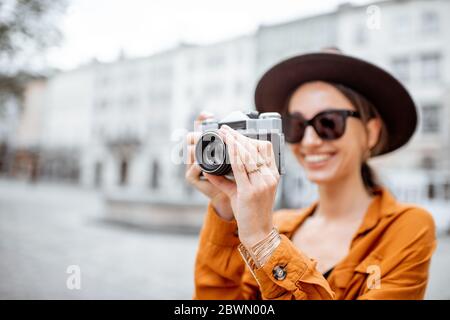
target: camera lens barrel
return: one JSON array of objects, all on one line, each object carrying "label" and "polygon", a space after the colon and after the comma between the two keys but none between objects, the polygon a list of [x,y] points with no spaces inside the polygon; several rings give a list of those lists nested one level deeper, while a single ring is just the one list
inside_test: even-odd
[{"label": "camera lens barrel", "polygon": [[202,170],[207,173],[214,175],[221,176],[228,174],[231,170],[231,165],[230,165],[227,151],[225,143],[221,138],[217,132],[212,131],[208,131],[203,133],[197,143],[195,150],[195,154],[196,160]]}]

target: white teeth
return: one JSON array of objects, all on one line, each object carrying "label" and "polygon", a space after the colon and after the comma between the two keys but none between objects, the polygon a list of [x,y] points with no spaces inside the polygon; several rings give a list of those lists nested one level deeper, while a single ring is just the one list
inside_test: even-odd
[{"label": "white teeth", "polygon": [[304,161],[311,163],[315,163],[327,160],[330,158],[331,158],[332,155],[328,154],[322,154],[318,155],[305,155],[304,159],[306,160]]}]

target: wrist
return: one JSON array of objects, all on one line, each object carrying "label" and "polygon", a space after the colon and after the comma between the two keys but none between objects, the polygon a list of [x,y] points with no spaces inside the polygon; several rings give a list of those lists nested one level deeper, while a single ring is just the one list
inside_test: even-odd
[{"label": "wrist", "polygon": [[239,238],[242,244],[248,249],[252,248],[252,247],[266,238],[274,228],[272,224],[271,226],[264,227],[257,231],[247,232],[244,230],[239,229]]},{"label": "wrist", "polygon": [[[257,229],[253,228],[244,228],[241,223],[239,230],[239,238],[241,242],[246,248],[250,248],[264,239],[269,235],[274,228],[273,223],[269,223],[258,227]],[[254,226],[253,222],[246,225]]]},{"label": "wrist", "polygon": [[276,228],[272,228],[272,230],[262,239],[250,247],[241,242],[241,243],[238,247],[240,253],[244,260],[250,268],[250,270],[258,269],[262,267],[269,259],[280,243],[281,242],[281,238]]},{"label": "wrist", "polygon": [[219,195],[217,196],[212,198],[211,200],[211,204],[212,206],[219,216],[225,220],[229,221],[233,220],[234,217],[230,202],[227,196],[223,195]]}]

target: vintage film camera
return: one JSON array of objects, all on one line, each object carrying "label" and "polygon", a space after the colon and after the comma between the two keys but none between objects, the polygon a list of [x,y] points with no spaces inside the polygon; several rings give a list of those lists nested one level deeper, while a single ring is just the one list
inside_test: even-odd
[{"label": "vintage film camera", "polygon": [[213,119],[207,119],[201,123],[201,128],[202,134],[197,143],[195,149],[195,158],[202,171],[213,175],[232,176],[232,169],[230,163],[226,144],[219,135],[217,131],[221,126],[225,124],[241,133],[245,136],[253,139],[269,141],[272,143],[277,167],[280,174],[284,174],[284,135],[282,131],[282,123],[280,113],[272,112],[258,114],[258,112],[254,111],[247,113],[237,111],[230,114],[220,121]]}]

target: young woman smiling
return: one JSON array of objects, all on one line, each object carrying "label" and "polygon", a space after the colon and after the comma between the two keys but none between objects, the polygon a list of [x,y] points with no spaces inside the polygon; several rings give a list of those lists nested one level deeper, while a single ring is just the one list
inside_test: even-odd
[{"label": "young woman smiling", "polygon": [[[195,299],[423,299],[427,285],[429,264],[436,243],[433,219],[427,211],[414,205],[398,202],[390,192],[376,181],[367,162],[369,158],[391,152],[406,144],[415,131],[417,119],[415,105],[405,88],[387,72],[365,61],[341,54],[323,52],[297,56],[279,63],[264,74],[256,87],[255,100],[258,111],[265,112],[275,111],[282,114],[284,133],[294,155],[305,171],[307,178],[318,186],[318,199],[311,206],[301,209],[285,209],[272,214],[279,177],[270,143],[249,139],[227,126],[222,126],[219,133],[226,143],[230,156],[235,182],[220,176],[204,174],[207,180],[199,179],[200,169],[196,163],[188,164],[185,179],[211,199],[201,233],[195,269]],[[190,156],[193,161],[193,148],[198,136],[191,132],[188,136]],[[205,119],[209,115],[201,114],[199,120]]]}]

